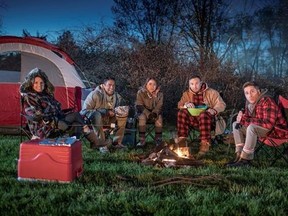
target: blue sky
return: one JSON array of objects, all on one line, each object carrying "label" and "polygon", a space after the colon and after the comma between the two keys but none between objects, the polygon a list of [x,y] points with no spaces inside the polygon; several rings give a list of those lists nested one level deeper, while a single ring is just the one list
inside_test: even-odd
[{"label": "blue sky", "polygon": [[74,30],[81,29],[81,27],[91,25],[100,24],[101,21],[108,25],[112,23],[112,18],[111,7],[113,4],[113,0],[0,0],[6,4],[6,8],[0,10],[0,14],[2,17],[2,30],[5,35],[22,36],[22,30],[25,29],[33,35],[37,33],[48,35],[48,37],[53,37],[57,31],[68,30]]}]

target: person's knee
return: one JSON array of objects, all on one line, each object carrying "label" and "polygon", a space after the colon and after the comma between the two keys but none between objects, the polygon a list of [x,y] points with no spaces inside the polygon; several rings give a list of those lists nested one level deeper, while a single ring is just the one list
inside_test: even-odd
[{"label": "person's knee", "polygon": [[238,129],[237,128],[239,124],[239,122],[235,121],[232,123],[232,128],[234,129]]},{"label": "person's knee", "polygon": [[138,122],[139,126],[143,126],[146,125],[146,120],[147,122],[146,117],[146,115],[142,113],[142,114],[138,116]]},{"label": "person's knee", "polygon": [[160,127],[158,128],[162,127],[161,128],[163,127],[163,123],[162,116],[159,116],[157,120],[155,122],[155,127]]},{"label": "person's knee", "polygon": [[102,120],[102,116],[100,112],[96,111],[93,111],[93,113],[92,111],[88,117],[91,122],[95,124],[96,124]]},{"label": "person's knee", "polygon": [[258,125],[252,124],[250,124],[247,128],[247,133],[252,132],[254,133],[257,126]]},{"label": "person's knee", "polygon": [[178,119],[180,117],[185,117],[189,115],[190,115],[187,109],[180,109],[177,114]]}]

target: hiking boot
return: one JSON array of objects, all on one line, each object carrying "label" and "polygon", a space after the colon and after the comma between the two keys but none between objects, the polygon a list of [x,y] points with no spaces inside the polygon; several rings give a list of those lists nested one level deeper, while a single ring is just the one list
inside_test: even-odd
[{"label": "hiking boot", "polygon": [[180,137],[176,139],[175,142],[178,146],[179,147],[187,147],[187,137]]},{"label": "hiking boot", "polygon": [[198,154],[203,155],[205,155],[209,150],[210,146],[210,142],[208,141],[201,141],[199,150]]},{"label": "hiking boot", "polygon": [[241,154],[242,153],[238,152],[236,153],[236,157],[232,160],[225,164],[225,166],[230,166],[230,165],[235,163],[239,161],[240,160],[240,156]]}]

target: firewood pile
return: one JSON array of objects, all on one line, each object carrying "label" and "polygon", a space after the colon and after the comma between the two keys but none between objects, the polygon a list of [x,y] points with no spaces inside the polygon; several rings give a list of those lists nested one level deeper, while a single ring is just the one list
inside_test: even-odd
[{"label": "firewood pile", "polygon": [[177,147],[174,145],[170,145],[166,143],[162,143],[162,144],[158,146],[145,158],[141,160],[141,163],[146,165],[150,165],[160,167],[177,167],[196,166],[201,166],[205,164],[201,161],[197,160],[189,153],[189,147]]}]

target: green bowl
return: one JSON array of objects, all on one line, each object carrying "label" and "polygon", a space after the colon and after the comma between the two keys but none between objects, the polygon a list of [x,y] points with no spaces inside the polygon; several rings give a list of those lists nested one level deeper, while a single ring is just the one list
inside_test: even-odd
[{"label": "green bowl", "polygon": [[199,116],[200,114],[201,113],[207,109],[207,107],[205,106],[200,106],[202,107],[198,106],[200,107],[191,108],[187,108],[189,113],[190,113],[191,116]]}]

